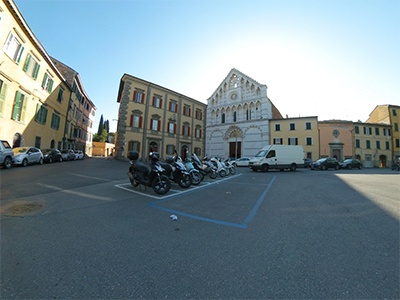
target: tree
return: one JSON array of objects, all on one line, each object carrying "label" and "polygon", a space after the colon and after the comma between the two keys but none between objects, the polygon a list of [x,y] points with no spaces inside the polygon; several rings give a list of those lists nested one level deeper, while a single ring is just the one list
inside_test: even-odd
[{"label": "tree", "polygon": [[98,127],[98,131],[97,134],[100,135],[102,134],[102,131],[104,127],[103,121],[104,123],[103,119],[103,115],[101,115],[100,122]]},{"label": "tree", "polygon": [[93,138],[93,141],[96,142],[106,142],[108,139],[108,131],[107,133],[106,129],[103,129],[101,133],[102,134],[95,134]]}]

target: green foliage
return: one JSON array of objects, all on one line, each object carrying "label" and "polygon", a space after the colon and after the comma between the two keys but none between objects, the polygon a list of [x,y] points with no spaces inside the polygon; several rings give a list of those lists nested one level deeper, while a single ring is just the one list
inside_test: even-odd
[{"label": "green foliage", "polygon": [[102,134],[95,134],[93,138],[93,141],[96,142],[106,142],[108,139],[108,131],[107,133],[106,129],[103,129],[101,133]]}]

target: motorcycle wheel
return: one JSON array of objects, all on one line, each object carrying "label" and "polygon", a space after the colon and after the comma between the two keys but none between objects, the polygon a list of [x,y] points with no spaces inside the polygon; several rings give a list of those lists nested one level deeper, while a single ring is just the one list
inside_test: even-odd
[{"label": "motorcycle wheel", "polygon": [[225,177],[227,175],[225,170],[221,170],[219,173],[219,174],[221,177]]},{"label": "motorcycle wheel", "polygon": [[131,178],[129,177],[131,185],[134,187],[137,187],[140,183],[141,182],[137,181],[133,178]]},{"label": "motorcycle wheel", "polygon": [[178,181],[178,185],[183,188],[187,188],[191,186],[192,182],[191,177],[186,175],[184,176],[185,177],[181,176]]},{"label": "motorcycle wheel", "polygon": [[209,176],[211,179],[215,179],[217,176],[218,175],[216,171],[213,170],[209,175]]},{"label": "motorcycle wheel", "polygon": [[230,174],[233,175],[236,173],[236,169],[237,168],[233,167],[231,168],[230,169]]},{"label": "motorcycle wheel", "polygon": [[201,181],[201,176],[199,172],[192,172],[191,174],[192,184],[194,185],[198,185]]},{"label": "motorcycle wheel", "polygon": [[171,185],[170,181],[167,176],[163,175],[159,176],[161,177],[157,177],[153,180],[152,187],[155,192],[160,195],[166,194],[170,189]]}]

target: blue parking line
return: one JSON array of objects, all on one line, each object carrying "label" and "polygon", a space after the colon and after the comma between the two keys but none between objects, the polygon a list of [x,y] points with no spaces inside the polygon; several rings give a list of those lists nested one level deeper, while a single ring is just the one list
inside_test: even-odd
[{"label": "blue parking line", "polygon": [[[176,214],[200,220],[218,224],[223,225],[240,228],[247,228],[249,224],[252,220],[267,194],[275,179],[277,175],[274,175],[271,181],[266,188],[260,197],[251,211],[242,224],[233,223],[231,222],[221,221],[213,219],[201,217],[166,208],[156,205],[159,203],[176,198],[182,195],[182,194],[177,195],[177,196],[147,204],[147,205],[166,211]],[[187,192],[189,193],[184,193],[184,195],[191,193],[192,192]]]}]

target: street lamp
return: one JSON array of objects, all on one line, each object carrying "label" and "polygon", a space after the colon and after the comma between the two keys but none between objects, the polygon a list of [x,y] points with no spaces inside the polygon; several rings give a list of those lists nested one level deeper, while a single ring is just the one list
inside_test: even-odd
[{"label": "street lamp", "polygon": [[235,132],[234,135],[232,136],[234,136],[236,140],[235,141],[235,162],[237,159],[237,135]]}]

